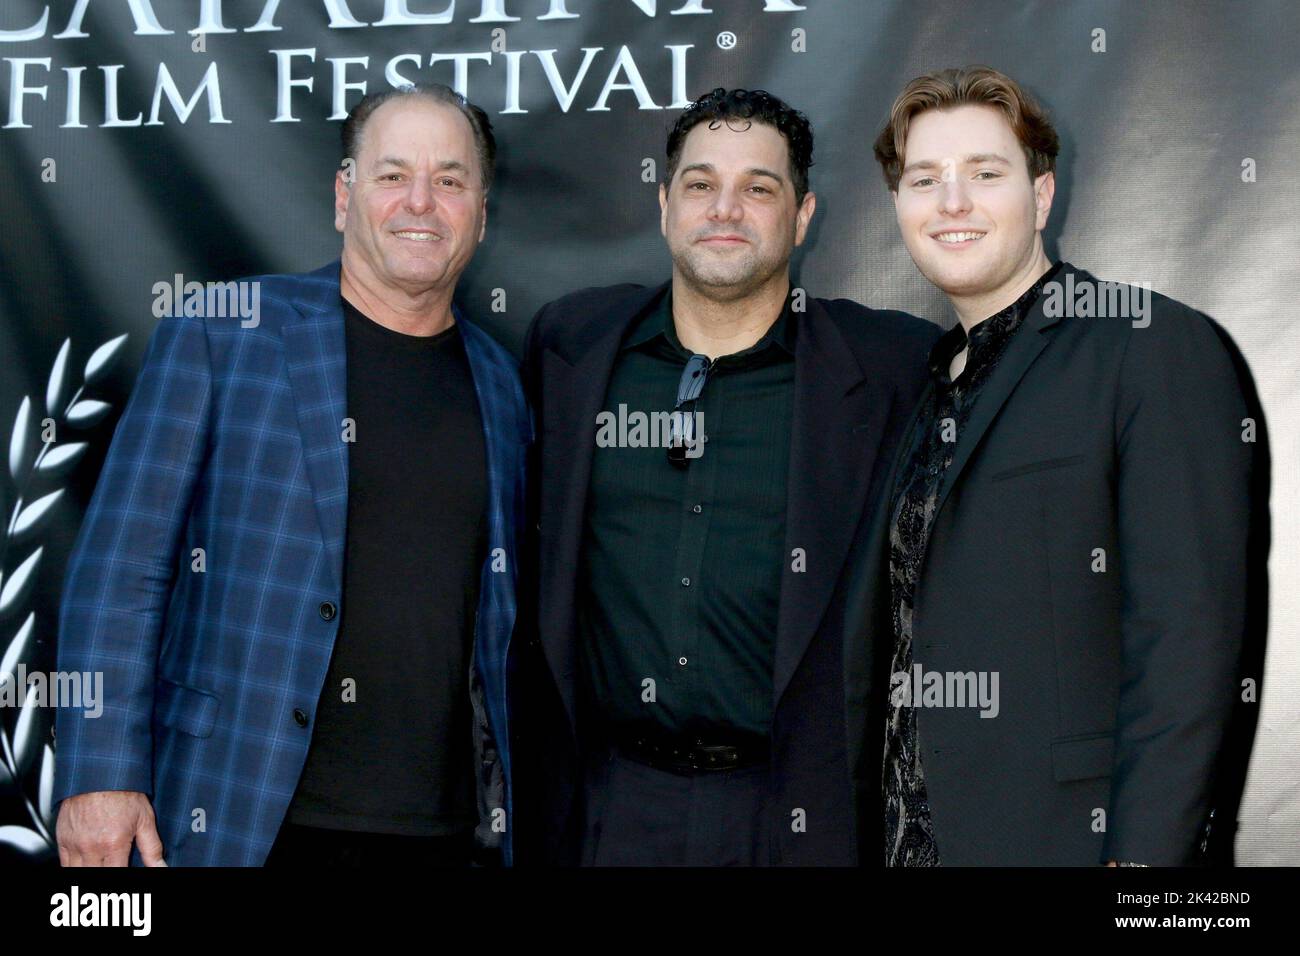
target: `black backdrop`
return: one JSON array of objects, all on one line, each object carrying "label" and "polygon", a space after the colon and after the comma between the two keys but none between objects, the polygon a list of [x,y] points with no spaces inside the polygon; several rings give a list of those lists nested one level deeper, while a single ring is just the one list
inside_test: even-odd
[{"label": "black backdrop", "polygon": [[[808,243],[796,254],[796,281],[816,296],[846,296],[952,323],[945,301],[917,275],[902,245],[870,144],[901,84],[919,72],[980,61],[1023,81],[1053,112],[1064,141],[1048,252],[1120,281],[1143,281],[1212,315],[1231,332],[1253,369],[1273,433],[1274,550],[1269,676],[1237,843],[1240,863],[1300,863],[1299,695],[1285,692],[1297,668],[1300,457],[1294,424],[1300,413],[1300,336],[1289,293],[1299,285],[1300,135],[1299,5],[1289,2],[933,2],[922,0],[192,0],[0,0],[0,518],[0,647],[5,669],[53,670],[59,592],[68,553],[155,319],[153,284],[313,269],[337,255],[330,184],[338,159],[337,107],[385,85],[390,60],[403,78],[455,83],[491,115],[501,150],[486,239],[458,290],[461,305],[514,349],[538,305],[578,286],[666,279],[670,265],[658,228],[656,193],[666,131],[687,98],[717,86],[765,87],[808,113],[817,134],[812,183],[820,201]],[[51,860],[52,712],[33,705],[0,709],[0,860]],[[38,433],[51,418],[56,441],[47,447]]]}]

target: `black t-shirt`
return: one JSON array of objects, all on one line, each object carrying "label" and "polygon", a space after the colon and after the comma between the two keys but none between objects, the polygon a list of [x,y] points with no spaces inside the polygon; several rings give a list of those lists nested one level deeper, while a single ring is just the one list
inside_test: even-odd
[{"label": "black t-shirt", "polygon": [[487,470],[481,418],[469,364],[459,326],[428,337],[403,334],[377,324],[345,301],[348,417],[355,423],[349,453],[347,532],[339,631],[316,713],[311,748],[287,818],[294,823],[340,829],[418,835],[438,835],[471,829],[476,823],[472,710],[469,698],[469,671],[480,576],[486,545]]}]

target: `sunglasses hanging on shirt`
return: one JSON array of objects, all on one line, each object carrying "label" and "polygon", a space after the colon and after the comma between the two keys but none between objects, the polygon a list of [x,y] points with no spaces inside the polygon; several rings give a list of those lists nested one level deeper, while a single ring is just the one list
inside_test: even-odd
[{"label": "sunglasses hanging on shirt", "polygon": [[709,357],[694,353],[686,363],[679,381],[676,403],[670,416],[671,432],[671,441],[667,449],[668,460],[675,467],[685,469],[693,458],[702,457],[705,439],[700,414],[694,410],[704,387],[711,364]]}]

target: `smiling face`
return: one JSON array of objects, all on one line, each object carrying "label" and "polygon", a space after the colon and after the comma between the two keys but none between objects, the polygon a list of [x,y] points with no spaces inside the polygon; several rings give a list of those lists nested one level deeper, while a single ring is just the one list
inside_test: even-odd
[{"label": "smiling face", "polygon": [[341,170],[335,178],[335,226],[343,235],[343,268],[354,280],[367,288],[415,296],[436,288],[453,288],[486,232],[486,197],[473,132],[468,121],[454,107],[414,96],[396,98],[379,106],[366,122],[361,132],[353,184],[347,183]]},{"label": "smiling face", "polygon": [[675,273],[692,288],[712,299],[740,299],[750,294],[777,275],[785,275],[792,248],[803,243],[815,206],[815,195],[807,192],[801,205],[796,204],[786,139],[775,127],[755,122],[746,129],[744,121],[731,121],[711,130],[709,122],[694,126],[684,139],[678,167],[671,181],[660,188],[661,228],[674,262]]},{"label": "smiling face", "polygon": [[965,105],[950,109],[931,109],[912,118],[904,149],[904,165],[895,198],[897,218],[905,244],[922,275],[947,294],[958,299],[998,299],[1000,291],[1017,286],[1043,257],[1040,232],[1046,225],[1055,185],[1052,172],[1031,181],[1024,151],[1000,109],[983,105]]}]

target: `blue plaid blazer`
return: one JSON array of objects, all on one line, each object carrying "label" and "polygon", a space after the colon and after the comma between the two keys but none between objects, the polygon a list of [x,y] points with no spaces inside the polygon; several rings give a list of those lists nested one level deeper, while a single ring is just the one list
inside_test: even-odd
[{"label": "blue plaid blazer", "polygon": [[[115,435],[69,563],[61,607],[57,655],[61,671],[103,672],[103,712],[97,719],[65,707],[57,713],[54,800],[90,791],[133,790],[150,795],[168,865],[262,865],[272,845],[304,767],[315,712],[339,626],[348,489],[345,339],[337,260],[312,274],[260,276],[260,323],[245,328],[238,318],[186,317],[180,308],[160,321]],[[475,716],[480,846],[499,848],[509,866],[513,817],[506,689],[507,654],[516,617],[516,572],[524,508],[525,458],[533,429],[513,358],[456,309],[477,393],[488,461],[489,553],[482,572],[470,677]]]}]

